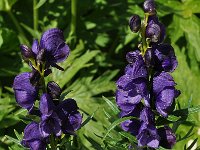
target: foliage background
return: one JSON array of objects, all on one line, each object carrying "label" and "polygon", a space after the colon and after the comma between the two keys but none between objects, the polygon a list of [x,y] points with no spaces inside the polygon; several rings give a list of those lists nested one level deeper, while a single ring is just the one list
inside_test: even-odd
[{"label": "foliage background", "polygon": [[[111,123],[116,120],[118,111],[113,104],[114,100],[115,86],[115,82],[119,76],[123,74],[124,67],[127,63],[125,59],[125,54],[129,51],[135,50],[139,41],[138,35],[130,32],[128,25],[129,17],[133,14],[137,14],[143,17],[143,13],[142,6],[143,0],[61,0],[51,0],[47,1],[43,0],[31,0],[27,1],[23,0],[0,0],[0,103],[0,149],[24,149],[16,144],[21,137],[21,134],[28,121],[26,117],[26,111],[22,110],[16,103],[13,94],[12,85],[14,77],[21,72],[30,71],[27,65],[21,59],[19,45],[23,43],[31,46],[33,39],[40,38],[42,32],[53,27],[57,27],[63,30],[68,44],[71,49],[71,53],[68,59],[61,66],[65,68],[64,72],[53,70],[53,74],[46,80],[55,80],[63,89],[63,97],[72,97],[76,100],[83,114],[84,120],[88,117],[89,122],[77,132],[78,136],[74,138],[77,142],[72,144],[73,149],[126,149],[132,138],[124,138],[124,134],[118,126],[111,131],[106,139],[107,142],[102,142],[102,138],[105,134]],[[167,27],[167,34],[165,42],[173,44],[179,63],[178,69],[173,74],[178,88],[182,93],[178,99],[176,108],[185,108],[200,105],[200,38],[200,1],[196,0],[155,0],[160,21]],[[178,127],[176,134],[178,139],[182,138],[185,139],[177,143],[174,149],[183,149],[189,140],[194,140],[200,136],[200,114],[196,113],[192,113],[182,121],[172,120],[176,122],[173,126],[174,131]],[[200,145],[199,138],[196,144]],[[184,138],[185,134],[188,138]]]}]

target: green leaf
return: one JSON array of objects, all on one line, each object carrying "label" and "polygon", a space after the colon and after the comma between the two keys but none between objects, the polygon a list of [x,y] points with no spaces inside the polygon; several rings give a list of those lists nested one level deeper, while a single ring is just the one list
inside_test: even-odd
[{"label": "green leaf", "polygon": [[98,109],[94,112],[93,113],[90,117],[89,115],[86,120],[82,123],[80,128],[82,128],[84,126],[94,117],[95,113]]},{"label": "green leaf", "polygon": [[102,97],[105,102],[106,100],[106,102],[114,113],[117,114],[120,112],[120,111],[116,105],[117,104],[115,104],[111,101],[105,97],[103,95]]},{"label": "green leaf", "polygon": [[11,141],[19,145],[21,145],[19,140],[18,140],[7,135],[5,135],[6,137],[7,138]]},{"label": "green leaf", "polygon": [[47,2],[47,0],[40,0],[37,4],[34,9],[38,9],[39,8],[43,5],[44,5],[45,2]]},{"label": "green leaf", "polygon": [[200,112],[200,105],[199,105],[192,107],[188,108],[189,115],[190,114]]},{"label": "green leaf", "polygon": [[0,11],[10,11],[12,7],[17,1],[18,0],[0,0]]},{"label": "green leaf", "polygon": [[119,134],[126,138],[128,138],[128,140],[132,143],[137,143],[136,137],[130,134],[131,133],[123,132],[119,132]]},{"label": "green leaf", "polygon": [[190,145],[186,150],[191,150],[193,147],[197,142],[198,138],[196,138]]},{"label": "green leaf", "polygon": [[125,121],[128,120],[135,118],[136,117],[129,116],[131,117],[127,117],[121,118],[115,121],[108,127],[107,131],[102,140],[103,141],[104,141],[106,137],[107,137],[111,130],[115,128],[116,126]]}]

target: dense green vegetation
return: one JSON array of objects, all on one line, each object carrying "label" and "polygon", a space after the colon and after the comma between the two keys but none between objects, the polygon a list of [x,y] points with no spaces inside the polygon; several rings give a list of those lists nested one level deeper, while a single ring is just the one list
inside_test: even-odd
[{"label": "dense green vegetation", "polygon": [[[57,27],[63,30],[67,43],[71,49],[71,53],[67,60],[61,64],[65,71],[53,70],[53,74],[48,77],[48,81],[53,80],[59,84],[63,90],[63,96],[74,98],[77,102],[86,124],[77,132],[77,136],[67,140],[73,140],[72,145],[66,143],[66,147],[77,149],[127,149],[129,143],[134,142],[134,137],[127,133],[123,132],[118,125],[120,121],[114,123],[118,118],[119,111],[116,107],[114,96],[116,87],[115,82],[118,77],[123,74],[124,68],[127,63],[125,59],[125,54],[136,49],[139,39],[138,35],[131,32],[128,26],[129,17],[133,14],[137,14],[143,17],[143,13],[142,6],[143,0],[65,0],[61,1],[57,0],[31,0],[27,1],[23,0],[0,0],[0,86],[0,149],[25,149],[17,144],[22,136],[23,129],[30,120],[30,116],[26,116],[26,111],[21,109],[15,101],[12,86],[14,77],[21,72],[30,71],[28,65],[21,61],[19,45],[23,43],[31,46],[33,39],[40,38],[42,32],[50,28]],[[177,70],[172,74],[177,84],[177,89],[181,90],[181,94],[177,100],[176,109],[179,110],[177,116],[173,115],[168,120],[160,120],[164,122],[170,123],[177,136],[177,143],[174,149],[183,149],[187,147],[190,140],[195,140],[194,144],[200,145],[200,127],[200,94],[200,25],[200,1],[196,0],[155,0],[160,21],[166,26],[167,30],[165,42],[170,43],[174,47],[179,64]]]}]

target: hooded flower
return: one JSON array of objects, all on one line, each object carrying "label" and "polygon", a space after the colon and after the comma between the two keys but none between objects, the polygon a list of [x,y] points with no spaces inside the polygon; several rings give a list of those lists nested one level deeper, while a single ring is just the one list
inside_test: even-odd
[{"label": "hooded flower", "polygon": [[117,104],[121,110],[125,111],[129,111],[133,108],[135,104],[137,104],[144,98],[145,105],[149,106],[149,93],[147,89],[147,72],[145,64],[142,57],[139,52],[140,51],[136,51],[127,54],[127,60],[128,60],[130,64],[128,65],[127,66],[125,70],[125,75],[124,75],[118,79],[118,80],[116,83],[118,88],[116,92],[116,98]]},{"label": "hooded flower", "polygon": [[161,70],[168,72],[173,72],[176,68],[178,64],[174,51],[173,47],[171,45],[167,44],[162,44],[154,46],[153,47],[154,58],[155,64],[155,69],[158,71],[163,71]]},{"label": "hooded flower", "polygon": [[155,105],[157,110],[162,116],[167,117],[173,103],[175,98],[179,96],[180,95],[180,91],[176,90],[174,86],[176,85],[171,75],[165,72],[161,72],[161,73],[156,74],[153,79],[153,91],[155,98]]},{"label": "hooded flower", "polygon": [[42,115],[41,118],[41,122],[39,123],[40,131],[43,137],[47,137],[51,135],[49,134],[54,134],[56,136],[61,136],[61,121],[54,110],[55,110],[55,107],[51,98],[50,95],[49,95],[45,93],[45,94],[42,95],[40,101],[40,110]]},{"label": "hooded flower", "polygon": [[80,128],[82,120],[82,116],[78,110],[78,107],[75,100],[71,99],[67,99],[63,101],[57,106],[56,111],[61,121],[62,125],[62,129],[63,133],[74,134],[74,130],[75,131]]},{"label": "hooded flower", "polygon": [[39,62],[45,62],[46,68],[47,70],[50,65],[57,68],[62,70],[63,69],[56,64],[63,61],[68,57],[70,50],[67,44],[65,44],[63,33],[60,29],[56,28],[52,28],[43,33],[43,34],[40,40],[40,44],[38,41],[39,40],[34,40],[32,46],[32,51],[29,50],[31,49],[24,45],[21,45],[21,51],[25,58],[30,58],[30,57],[34,58]]},{"label": "hooded flower", "polygon": [[17,103],[22,107],[28,110],[32,109],[34,105],[34,103],[38,95],[38,88],[37,86],[33,86],[30,82],[30,78],[31,74],[27,72],[26,73],[22,73],[15,77],[13,85],[14,92]]},{"label": "hooded flower", "polygon": [[159,135],[158,135],[156,127],[151,124],[147,124],[143,123],[140,128],[139,133],[137,136],[138,144],[138,146],[142,147],[143,146],[147,146],[153,148],[157,148],[159,147],[159,143],[160,139]]},{"label": "hooded flower", "polygon": [[45,140],[40,133],[39,128],[39,124],[35,122],[30,122],[32,123],[28,124],[24,130],[24,136],[22,142],[21,140],[22,145],[26,147],[31,149],[32,150],[46,150],[46,148],[47,144]]},{"label": "hooded flower", "polygon": [[165,126],[158,129],[158,134],[159,134],[161,138],[160,143],[161,146],[167,149],[173,149],[171,148],[175,145],[176,141],[176,137],[172,130],[169,126]]}]

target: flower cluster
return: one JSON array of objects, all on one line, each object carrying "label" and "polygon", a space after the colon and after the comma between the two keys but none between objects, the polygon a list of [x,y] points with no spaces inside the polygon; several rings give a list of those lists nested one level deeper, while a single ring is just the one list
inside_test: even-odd
[{"label": "flower cluster", "polygon": [[127,52],[126,58],[129,64],[125,67],[125,74],[119,78],[117,82],[116,101],[118,106],[121,110],[120,117],[126,117],[131,116],[134,118],[129,120],[124,121],[121,125],[122,129],[132,134],[137,137],[139,147],[146,147],[157,148],[160,146],[170,149],[176,142],[176,137],[171,128],[167,125],[156,127],[156,118],[161,117],[167,118],[169,114],[174,108],[175,99],[180,95],[180,91],[176,90],[175,86],[176,84],[173,79],[173,78],[169,73],[173,72],[176,68],[178,64],[174,51],[173,47],[169,44],[163,43],[165,35],[165,29],[163,24],[159,22],[156,12],[155,5],[153,0],[146,0],[143,6],[145,14],[144,22],[143,20],[142,24],[140,18],[137,14],[132,16],[129,22],[130,29],[134,32],[138,32],[141,34],[142,40],[138,47],[139,49],[132,52]]},{"label": "flower cluster", "polygon": [[[37,116],[40,118],[39,122],[33,120],[30,124],[27,125],[24,131],[24,136],[22,141],[22,145],[33,150],[41,150],[46,149],[47,145],[57,138],[61,137],[62,133],[74,135],[76,130],[79,129],[82,121],[82,116],[78,110],[78,107],[75,100],[71,99],[68,99],[61,101],[60,98],[62,91],[58,84],[53,81],[48,82],[46,86],[44,77],[48,76],[51,72],[51,67],[55,67],[63,71],[63,68],[55,64],[64,61],[68,57],[69,53],[69,48],[67,44],[65,44],[63,35],[62,31],[56,28],[53,28],[43,33],[39,44],[38,40],[34,40],[33,44],[31,49],[25,45],[20,45],[22,56],[26,62],[28,62],[32,70],[31,72],[22,73],[15,77],[13,87],[17,103],[23,108],[27,109],[29,114]],[[39,108],[37,108],[35,104],[37,99],[39,99]]]}]

